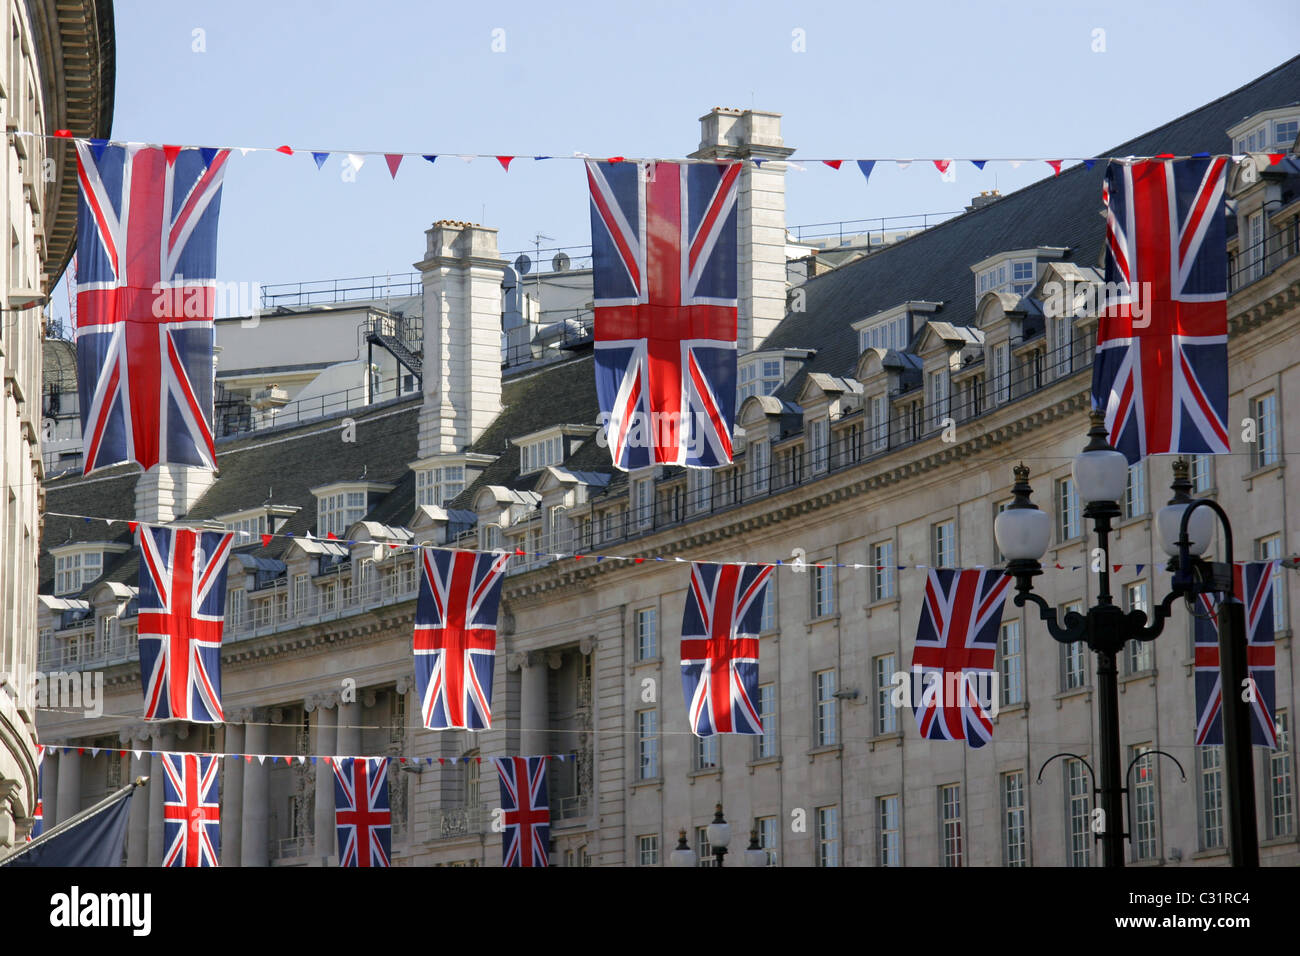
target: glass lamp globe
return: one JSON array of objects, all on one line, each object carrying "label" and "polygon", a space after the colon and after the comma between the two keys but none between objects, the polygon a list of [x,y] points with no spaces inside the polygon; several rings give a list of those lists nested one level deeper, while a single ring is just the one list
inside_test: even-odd
[{"label": "glass lamp globe", "polygon": [[767,867],[767,855],[765,850],[758,846],[757,830],[751,830],[750,835],[750,844],[744,852],[744,861],[746,867]]},{"label": "glass lamp globe", "polygon": [[723,818],[721,804],[716,804],[714,820],[707,826],[707,837],[711,847],[728,847],[731,840],[731,827]]},{"label": "glass lamp globe", "polygon": [[1047,550],[1051,532],[1051,517],[1034,506],[1024,508],[1009,508],[996,516],[994,530],[996,542],[1000,552],[1009,560],[1040,560]]},{"label": "glass lamp globe", "polygon": [[695,867],[698,861],[698,857],[694,850],[689,847],[686,838],[685,829],[679,831],[679,843],[670,855],[670,865],[676,867]]},{"label": "glass lamp globe", "polygon": [[[1168,556],[1177,558],[1179,553],[1177,542],[1179,538],[1181,521],[1185,510],[1190,506],[1186,503],[1172,503],[1161,508],[1157,515],[1157,530],[1161,545]],[[1194,557],[1201,557],[1209,549],[1214,527],[1214,515],[1209,508],[1199,508],[1192,514],[1188,523],[1187,534],[1190,541],[1189,554]]]}]

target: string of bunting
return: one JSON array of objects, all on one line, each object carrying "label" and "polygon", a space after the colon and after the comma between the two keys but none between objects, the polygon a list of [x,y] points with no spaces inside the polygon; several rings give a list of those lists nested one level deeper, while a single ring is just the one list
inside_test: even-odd
[{"label": "string of bunting", "polygon": [[[331,155],[339,155],[354,173],[360,170],[368,157],[382,156],[393,180],[405,158],[416,158],[433,165],[441,157],[456,158],[468,163],[481,159],[495,160],[507,173],[513,160],[596,160],[613,163],[628,162],[716,163],[714,159],[690,158],[666,160],[661,158],[620,156],[598,157],[578,150],[569,155],[467,153],[294,147],[285,144],[277,146],[238,146],[197,148],[238,150],[241,154],[268,152],[289,156],[308,154],[319,171]],[[1080,163],[1090,169],[1099,162],[1138,162],[1151,159],[1170,160],[1212,157],[1207,151],[1185,156],[1165,153],[1148,156],[1130,156],[987,158],[875,158],[871,159],[809,158],[798,161],[750,158],[756,168],[767,162],[781,162],[794,171],[805,171],[810,166],[822,165],[838,172],[846,163],[855,164],[867,180],[878,164],[892,164],[901,170],[915,164],[931,164],[942,177],[951,179],[955,174],[954,163],[969,163],[981,171],[989,163],[1004,163],[1016,168],[1027,163],[1045,163],[1059,176],[1065,163]],[[10,131],[11,135],[52,140],[68,140],[87,144],[97,157],[108,146],[161,148],[168,151],[191,147],[173,145],[75,136],[71,130],[58,129],[51,135],[22,130]],[[1266,159],[1271,166],[1285,158],[1285,153],[1252,152],[1240,154],[1222,154],[1238,163],[1247,156]]]},{"label": "string of bunting", "polygon": [[[250,763],[255,759],[262,765],[267,759],[274,763],[282,760],[287,766],[295,762],[303,766],[309,762],[314,766],[319,760],[330,766],[335,761],[350,759],[390,759],[401,765],[467,764],[472,760],[479,764],[485,759],[491,761],[492,757],[468,756],[445,758],[386,755],[302,755],[223,753],[200,751],[180,751],[102,747],[46,745],[45,753],[59,752],[64,755],[75,753],[96,758],[103,754],[122,757],[131,754],[138,758],[145,755],[156,756],[186,756],[213,757],[225,759],[242,759]],[[573,756],[562,754],[529,755],[535,759],[557,760],[564,762]]]},{"label": "string of bunting", "polygon": [[[588,552],[532,552],[516,548],[505,553],[515,557],[548,558],[559,560],[620,561],[636,564],[656,562],[690,564],[695,559],[678,556],[600,554]],[[772,565],[802,571],[812,568],[830,568],[860,570],[877,570],[890,567],[899,570],[928,570],[936,566],[924,564],[896,565],[879,565],[866,563],[800,562],[787,559],[777,559],[769,561],[727,561],[714,563],[744,567]],[[349,548],[363,543],[384,546],[393,551],[443,550],[448,551],[474,551],[449,545],[429,545],[383,542],[360,542],[355,539],[343,539],[332,533],[322,539],[308,534],[301,536],[290,533],[261,533],[261,547],[268,547],[274,539],[301,540],[316,542],[329,541]],[[116,523],[125,523],[133,535],[140,524],[152,527],[198,529],[198,525],[178,523],[157,525],[125,519],[116,519],[50,511],[45,516],[80,519],[87,523],[104,520],[110,527]],[[1139,575],[1146,569],[1147,563],[1109,565],[1115,573],[1132,566]],[[1066,565],[1055,563],[1043,567],[1064,571],[1078,571],[1091,565]],[[1000,566],[977,564],[966,566],[943,566],[953,570],[973,569],[984,570]],[[239,530],[232,532],[243,543],[251,543],[254,536],[251,532]]]}]

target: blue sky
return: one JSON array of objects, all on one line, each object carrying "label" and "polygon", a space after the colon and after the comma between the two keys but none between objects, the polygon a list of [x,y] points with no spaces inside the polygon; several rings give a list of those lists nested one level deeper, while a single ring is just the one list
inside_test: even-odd
[{"label": "blue sky", "polygon": [[[466,219],[500,228],[502,251],[526,249],[539,231],[566,245],[589,243],[588,208],[580,163],[517,161],[506,174],[493,159],[462,163],[456,152],[681,157],[698,146],[698,117],[717,104],[782,112],[784,141],[804,157],[1089,156],[1232,90],[1300,50],[1300,6],[1292,0],[1255,0],[1247,3],[1161,2],[800,3],[756,2],[559,3],[289,2],[118,0],[116,6],[117,70],[114,139],[199,145],[252,145],[419,151],[442,154],[434,166],[409,157],[393,183],[380,156],[370,157],[352,183],[342,182],[337,154],[319,172],[308,155],[233,155],[223,196],[218,269],[221,280],[269,283],[408,271],[422,252],[423,232],[437,218]],[[962,163],[955,183],[943,183],[930,164],[879,168],[868,187],[851,163],[836,172],[820,165],[786,175],[790,224],[957,210],[984,188],[1010,191],[1051,172],[1043,165],[990,164],[982,173]],[[505,52],[492,52],[495,29],[504,30]],[[53,299],[55,315],[67,314],[62,291]],[[803,31],[805,51],[795,52],[795,30]],[[205,52],[195,52],[195,29],[201,29]],[[1098,30],[1104,31],[1105,52],[1094,52]]]}]

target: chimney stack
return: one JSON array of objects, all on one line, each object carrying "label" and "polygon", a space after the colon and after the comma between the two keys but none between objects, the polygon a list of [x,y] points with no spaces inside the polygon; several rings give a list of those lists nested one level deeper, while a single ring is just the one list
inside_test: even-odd
[{"label": "chimney stack", "polygon": [[787,298],[785,180],[786,159],[795,150],[784,146],[780,133],[781,113],[716,107],[702,117],[700,149],[690,154],[691,158],[744,161],[739,181],[737,203],[738,247],[738,316],[737,344],[740,354],[761,348],[764,341],[785,315]]},{"label": "chimney stack", "polygon": [[462,452],[481,435],[501,410],[502,281],[507,265],[499,257],[496,229],[470,223],[441,220],[428,229],[425,258],[414,266],[422,273],[424,310],[423,403],[419,419],[419,459]]}]

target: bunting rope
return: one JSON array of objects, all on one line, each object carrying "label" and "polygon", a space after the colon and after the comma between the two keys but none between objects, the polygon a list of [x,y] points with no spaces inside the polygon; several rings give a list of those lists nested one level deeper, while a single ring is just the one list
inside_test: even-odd
[{"label": "bunting rope", "polygon": [[[769,561],[721,561],[649,554],[641,556],[584,552],[532,552],[517,548],[511,550],[501,549],[501,553],[511,557],[548,558],[558,560],[591,561],[598,564],[607,561],[620,561],[633,564],[660,563],[690,564],[697,560],[733,566],[771,566],[787,568],[802,572],[814,568],[832,568],[854,570],[929,570],[939,567],[926,564],[881,565],[862,563],[792,561],[788,558]],[[258,535],[264,548],[277,539],[332,543],[348,547],[367,544],[387,548],[391,551],[414,552],[430,550],[477,552],[481,549],[457,547],[450,545],[427,545],[338,538],[333,532],[323,538],[289,533],[264,533]],[[124,523],[133,534],[138,526],[218,532],[200,522],[178,522],[163,524],[50,511],[44,515],[82,520],[87,523],[102,521],[110,525]],[[974,564],[970,565],[944,565],[945,570],[989,570],[1003,567],[999,565]],[[1156,561],[1109,565],[1115,573],[1127,568],[1135,568],[1138,574]],[[1078,571],[1092,565],[1065,565],[1054,563],[1043,563],[1043,568],[1064,571]],[[239,541],[249,545],[255,536],[249,531],[231,531]]]},{"label": "bunting rope", "polygon": [[[340,155],[355,173],[361,169],[366,157],[383,156],[391,177],[395,179],[401,163],[408,158],[420,158],[433,165],[438,158],[456,158],[468,163],[480,159],[495,159],[507,173],[513,160],[595,160],[605,162],[700,164],[713,164],[727,159],[610,156],[598,157],[578,150],[568,155],[427,152],[377,149],[349,149],[293,146],[247,146],[199,147],[76,136],[68,129],[57,129],[52,135],[23,130],[10,130],[10,135],[49,140],[61,140],[87,144],[94,151],[110,146],[174,149],[189,148],[238,150],[241,154],[267,152],[290,156],[307,153],[320,170],[331,155]],[[774,159],[748,159],[757,167],[768,162],[779,162],[796,171],[805,171],[807,165],[823,165],[837,171],[846,163],[855,163],[867,179],[876,165],[891,163],[904,170],[915,163],[932,164],[942,177],[949,175],[954,163],[969,163],[981,171],[989,163],[1004,163],[1016,168],[1027,163],[1045,163],[1059,176],[1065,163],[1079,163],[1090,169],[1098,162],[1136,163],[1153,159],[1164,160],[1227,158],[1240,163],[1246,156],[1267,158],[1270,165],[1280,162],[1288,154],[1257,151],[1236,154],[1213,154],[1206,152],[1187,154],[1158,153],[1149,156],[1035,157],[969,157],[925,158],[881,157],[863,159],[828,158]]]}]

